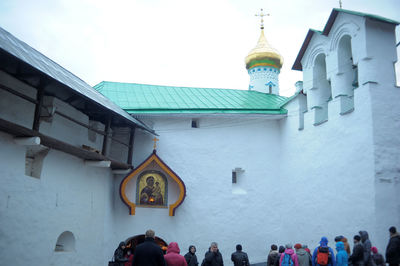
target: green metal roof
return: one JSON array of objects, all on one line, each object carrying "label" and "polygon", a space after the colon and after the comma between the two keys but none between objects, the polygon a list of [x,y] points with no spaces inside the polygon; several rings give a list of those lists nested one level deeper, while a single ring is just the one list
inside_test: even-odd
[{"label": "green metal roof", "polygon": [[267,94],[254,91],[226,89],[162,86],[131,83],[124,83],[104,81],[94,86],[96,90],[114,102],[127,112],[133,114],[162,114],[162,113],[175,114],[193,113],[200,114],[226,113],[235,114],[286,114],[287,110],[281,107],[289,98],[272,94]]}]

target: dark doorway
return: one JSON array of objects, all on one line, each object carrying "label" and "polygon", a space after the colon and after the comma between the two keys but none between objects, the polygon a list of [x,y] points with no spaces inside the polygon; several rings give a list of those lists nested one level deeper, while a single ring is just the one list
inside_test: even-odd
[{"label": "dark doorway", "polygon": [[[125,242],[127,246],[127,248],[131,249],[133,253],[135,250],[136,246],[144,242],[145,238],[145,236],[143,233],[142,235],[138,235],[128,238]],[[168,244],[162,239],[158,237],[155,237],[155,242],[160,246],[163,251],[164,255],[166,252]]]}]

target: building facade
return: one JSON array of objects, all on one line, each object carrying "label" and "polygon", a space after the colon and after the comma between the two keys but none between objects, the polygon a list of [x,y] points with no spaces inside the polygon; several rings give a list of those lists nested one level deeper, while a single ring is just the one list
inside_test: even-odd
[{"label": "building facade", "polygon": [[[399,170],[400,160],[400,106],[400,91],[396,84],[393,64],[397,61],[395,34],[397,22],[377,16],[334,8],[323,31],[309,31],[292,69],[303,71],[303,81],[297,83],[297,93],[289,98],[279,96],[279,84],[272,88],[263,80],[247,90],[207,89],[107,82],[97,84],[93,95],[116,104],[99,112],[107,115],[96,117],[94,111],[80,102],[89,100],[88,94],[54,95],[49,88],[43,100],[46,111],[41,112],[40,135],[19,135],[6,127],[10,121],[26,128],[30,128],[35,116],[27,117],[27,113],[35,113],[35,105],[24,102],[8,91],[1,91],[1,170],[2,194],[0,255],[8,262],[18,264],[27,261],[41,266],[44,260],[50,265],[106,265],[119,242],[142,234],[151,227],[164,242],[178,241],[183,253],[192,244],[196,245],[200,261],[212,240],[218,242],[226,264],[230,266],[230,255],[238,243],[242,244],[252,263],[265,263],[270,244],[303,243],[313,248],[324,235],[332,242],[335,236],[343,235],[350,239],[361,230],[368,230],[372,244],[383,250],[386,246],[389,226],[400,226]],[[163,202],[157,208],[141,205],[140,173],[131,177],[131,185],[121,186],[153,153],[155,133],[159,141],[155,149],[166,168],[150,163],[146,166],[165,174],[168,205],[181,196],[180,180],[169,177],[168,168],[184,182],[185,197],[173,215]],[[12,61],[3,61],[0,85],[36,98],[34,84],[8,68]],[[261,49],[261,53],[246,61],[248,71],[269,66],[253,64],[282,63],[278,52],[272,56]],[[50,142],[45,136],[58,139],[75,147],[87,146],[93,154],[77,155]],[[33,247],[30,253],[21,255],[20,243]],[[48,145],[31,145],[34,137],[43,138]],[[135,213],[131,212],[124,199],[136,204]],[[111,114],[113,123],[103,118]],[[74,117],[75,122],[64,117]]]}]

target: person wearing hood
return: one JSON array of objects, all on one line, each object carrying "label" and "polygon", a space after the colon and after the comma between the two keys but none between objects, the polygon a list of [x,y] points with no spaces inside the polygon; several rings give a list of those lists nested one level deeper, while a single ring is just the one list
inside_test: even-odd
[{"label": "person wearing hood", "polygon": [[345,246],[343,242],[341,241],[340,241],[336,243],[336,251],[337,249],[336,260],[337,266],[348,266],[348,255],[345,249]]},{"label": "person wearing hood", "polygon": [[167,266],[187,266],[187,263],[184,257],[185,256],[180,255],[180,250],[179,246],[177,242],[171,242],[168,246],[167,250],[167,254],[165,255],[164,256],[165,261]]},{"label": "person wearing hood", "polygon": [[393,226],[389,228],[390,238],[389,242],[386,249],[386,261],[389,265],[390,266],[399,265],[400,263],[400,236],[397,232],[396,227]]},{"label": "person wearing hood", "polygon": [[277,245],[273,244],[272,246],[271,244],[271,249],[268,255],[267,262],[267,266],[273,266],[275,265],[275,261],[276,261],[279,255],[279,253],[277,249],[278,249]]},{"label": "person wearing hood", "polygon": [[304,248],[301,244],[297,244],[294,246],[296,250],[296,254],[298,258],[298,260],[299,266],[311,266],[311,256]]},{"label": "person wearing hood", "polygon": [[359,235],[355,235],[354,237],[354,241],[353,252],[349,258],[349,262],[354,266],[363,266],[364,264],[364,250],[363,246],[360,241],[361,241],[361,237]]},{"label": "person wearing hood", "polygon": [[299,266],[298,258],[296,254],[292,248],[292,245],[290,244],[286,244],[286,248],[284,252],[281,254],[279,266]]},{"label": "person wearing hood", "polygon": [[326,265],[332,266],[336,266],[336,261],[333,250],[328,246],[328,240],[326,237],[322,237],[319,246],[315,248],[315,249],[312,256],[312,266],[317,266],[315,265],[322,266],[328,266]]},{"label": "person wearing hood", "polygon": [[310,255],[311,257],[311,251],[308,247],[308,245],[304,244],[301,246],[303,247],[305,251],[307,251]]},{"label": "person wearing hood", "polygon": [[199,264],[197,258],[196,254],[195,256],[196,249],[194,245],[190,245],[189,248],[189,252],[184,255],[184,257],[186,261],[188,266],[197,266]]},{"label": "person wearing hood", "polygon": [[234,266],[248,266],[250,265],[247,253],[246,253],[242,251],[242,247],[239,243],[237,246],[236,244],[236,252],[232,253],[231,258],[231,259],[234,264]]},{"label": "person wearing hood", "polygon": [[126,246],[125,242],[120,242],[120,243],[117,249],[115,250],[114,255],[114,261],[118,263],[119,263],[120,266],[124,266],[125,263],[128,262],[128,259],[126,258],[124,253],[125,253]]},{"label": "person wearing hood", "polygon": [[279,246],[278,253],[278,255],[275,260],[274,265],[275,266],[280,266],[280,258],[283,253],[284,253],[285,249],[285,247],[283,246]]},{"label": "person wearing hood", "polygon": [[343,242],[345,249],[346,253],[347,251],[347,253],[349,257],[351,253],[350,246],[348,243],[348,242],[347,238],[341,235],[336,237],[335,236],[335,241],[336,243],[340,241]]},{"label": "person wearing hood", "polygon": [[212,242],[210,246],[209,251],[208,250],[205,254],[204,262],[203,260],[205,266],[224,266],[222,254],[220,253],[218,249],[218,245],[216,242]]},{"label": "person wearing hood", "polygon": [[142,243],[136,246],[133,259],[133,266],[166,266],[164,257],[163,252],[159,245],[156,244],[155,239],[155,232],[152,230],[147,230],[145,234],[145,241]]},{"label": "person wearing hood", "polygon": [[360,231],[359,233],[364,250],[364,265],[367,266],[372,266],[371,251],[371,249],[372,245],[368,235],[367,231]]}]

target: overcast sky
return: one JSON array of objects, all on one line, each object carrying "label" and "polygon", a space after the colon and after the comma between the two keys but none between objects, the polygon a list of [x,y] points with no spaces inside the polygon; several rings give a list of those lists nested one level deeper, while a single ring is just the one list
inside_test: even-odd
[{"label": "overcast sky", "polygon": [[[291,95],[294,91],[294,83],[302,78],[302,73],[291,69],[309,28],[322,30],[333,8],[339,6],[338,0],[199,0],[129,0],[0,0],[0,26],[41,52],[93,86],[103,80],[161,85],[239,89],[248,89],[249,78],[244,63],[244,58],[256,44],[260,33],[260,19],[254,15],[262,8],[272,15],[265,19],[265,35],[270,44],[279,51],[284,58],[284,64],[280,76],[281,95]],[[375,14],[400,21],[400,0],[343,0],[343,8]],[[399,41],[400,32],[397,28],[397,43]]]}]

